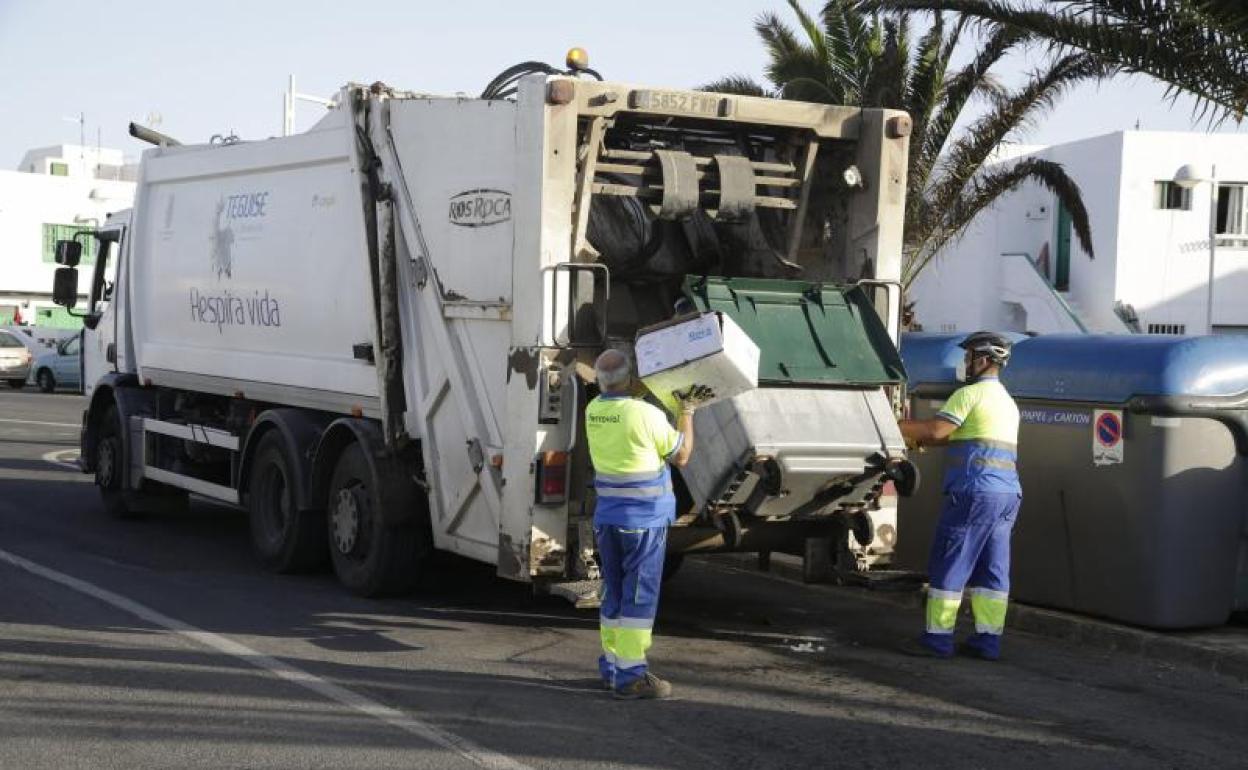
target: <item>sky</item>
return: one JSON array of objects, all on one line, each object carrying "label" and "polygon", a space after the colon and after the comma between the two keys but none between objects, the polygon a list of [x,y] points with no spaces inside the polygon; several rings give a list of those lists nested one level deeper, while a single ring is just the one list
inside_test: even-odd
[{"label": "sky", "polygon": [[[85,116],[86,143],[116,148],[135,158],[145,146],[126,134],[128,121],[155,122],[158,129],[186,143],[204,142],[217,133],[255,140],[281,133],[283,92],[292,73],[299,92],[329,97],[344,83],[381,81],[406,90],[475,96],[496,73],[516,62],[535,59],[558,65],[569,46],[586,47],[593,66],[608,79],[670,87],[693,87],[730,73],[762,77],[765,54],[751,27],[758,13],[771,10],[792,18],[781,0],[632,0],[620,2],[549,0],[433,0],[332,2],[272,0],[155,3],[126,0],[0,0],[0,74],[5,80],[5,99],[0,108],[0,168],[15,169],[26,149],[80,141],[79,115]],[[1193,120],[1191,100],[1167,101],[1161,86],[1142,76],[1077,87],[1018,140],[1038,144],[1056,143],[1136,127],[1153,130],[1209,130]],[[1039,60],[1038,52],[1011,58],[1000,71],[1004,83],[1018,82]],[[323,108],[302,102],[297,109],[297,129],[310,127]],[[1248,124],[1220,129],[1248,133]]]}]

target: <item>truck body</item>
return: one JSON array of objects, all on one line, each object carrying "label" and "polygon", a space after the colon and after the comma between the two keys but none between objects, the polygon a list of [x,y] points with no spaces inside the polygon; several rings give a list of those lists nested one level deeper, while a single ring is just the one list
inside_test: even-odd
[{"label": "truck body", "polygon": [[276,571],[311,568],[331,561],[344,585],[362,594],[384,593],[410,586],[433,548],[496,565],[499,576],[546,585],[591,581],[597,576],[592,534],[593,490],[581,414],[595,392],[591,361],[608,346],[630,350],[636,330],[693,311],[729,313],[763,349],[759,389],[697,413],[698,450],[677,481],[681,515],[668,540],[672,554],[703,550],[798,550],[860,528],[905,451],[894,415],[903,374],[894,344],[899,333],[901,240],[909,119],[902,113],[643,87],[538,73],[520,79],[514,99],[440,98],[372,86],[346,86],[325,118],[304,134],[261,141],[149,148],[142,159],[135,206],[95,232],[101,246],[86,308],[83,459],[112,511],[123,516],[197,494],[248,508],[259,557]]}]

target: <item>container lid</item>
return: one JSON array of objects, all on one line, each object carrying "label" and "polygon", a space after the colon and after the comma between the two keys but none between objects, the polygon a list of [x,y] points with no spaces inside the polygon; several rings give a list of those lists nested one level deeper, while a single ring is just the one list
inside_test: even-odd
[{"label": "container lid", "polygon": [[[1179,337],[1160,335],[1046,335],[1030,338],[1018,334],[1011,360],[1001,379],[1013,397],[1049,400],[1121,404],[1135,397],[1156,396],[1232,397],[1248,393],[1248,336]],[[901,348],[909,375],[909,387],[955,383],[955,368],[963,353],[957,345],[966,336],[961,334],[904,334]]]},{"label": "container lid", "polygon": [[685,293],[700,310],[716,310],[735,321],[760,349],[759,383],[873,386],[899,383],[905,379],[905,368],[881,320],[864,291],[858,286],[771,279],[712,278],[692,276],[686,278]]},{"label": "container lid", "polygon": [[1123,403],[1134,397],[1161,396],[1229,397],[1248,393],[1248,336],[1221,336],[1179,337],[1160,335],[1048,335],[1029,339],[1019,344],[1001,379],[1014,397],[1109,403]]}]

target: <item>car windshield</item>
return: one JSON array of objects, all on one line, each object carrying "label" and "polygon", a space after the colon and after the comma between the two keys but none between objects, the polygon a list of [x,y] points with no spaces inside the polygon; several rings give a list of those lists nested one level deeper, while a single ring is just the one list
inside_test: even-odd
[{"label": "car windshield", "polygon": [[0,331],[0,348],[23,348],[24,346],[15,336],[7,332]]}]

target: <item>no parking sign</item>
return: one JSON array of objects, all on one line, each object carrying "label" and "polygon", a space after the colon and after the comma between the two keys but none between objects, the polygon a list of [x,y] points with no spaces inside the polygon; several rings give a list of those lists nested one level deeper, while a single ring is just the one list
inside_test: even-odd
[{"label": "no parking sign", "polygon": [[1124,435],[1123,412],[1116,410],[1095,410],[1093,418],[1093,456],[1094,464],[1098,466],[1120,464],[1124,462]]}]

